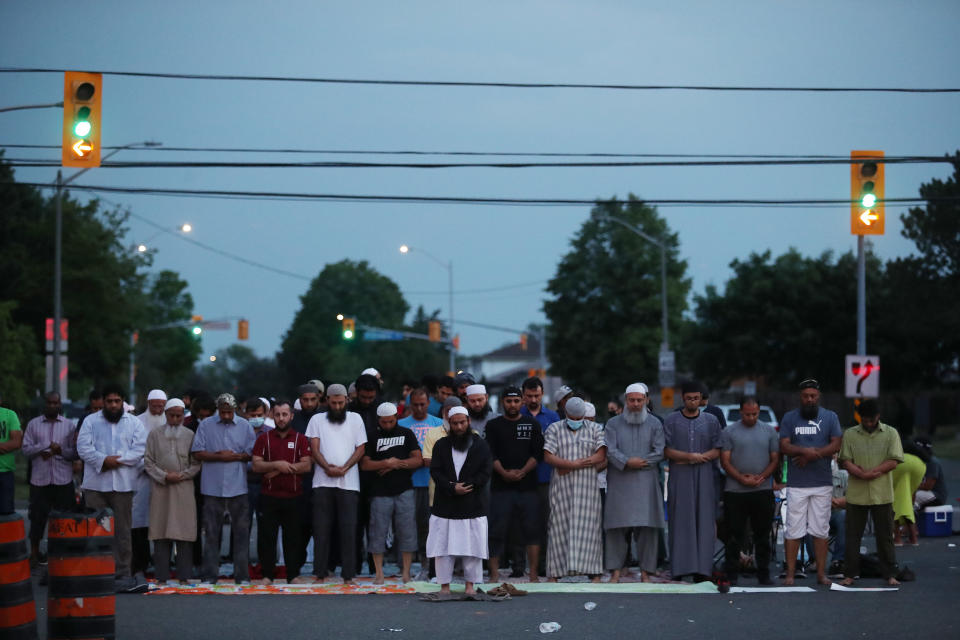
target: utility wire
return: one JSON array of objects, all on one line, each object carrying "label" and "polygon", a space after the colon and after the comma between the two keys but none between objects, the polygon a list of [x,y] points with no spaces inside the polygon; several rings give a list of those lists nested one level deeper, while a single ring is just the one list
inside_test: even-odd
[{"label": "utility wire", "polygon": [[[794,92],[837,93],[960,93],[960,88],[868,87],[780,86],[711,85],[599,83],[557,83],[493,81],[489,82],[473,81],[400,80],[347,78],[221,74],[194,74],[163,72],[120,71],[112,70],[90,70],[105,75],[162,79],[173,79],[330,84],[437,87],[467,87],[523,89],[588,89],[646,91],[678,90],[687,91],[732,92]],[[0,73],[64,73],[67,69],[12,67],[0,67]]]},{"label": "utility wire", "polygon": [[[172,189],[145,187],[127,187],[96,185],[72,185],[70,189],[94,192],[176,196],[229,198],[233,197],[254,199],[356,202],[465,204],[518,206],[592,206],[603,203],[620,204],[630,204],[630,200],[609,199],[469,197],[465,196],[421,196],[375,195],[222,190],[212,189]],[[724,206],[736,205],[749,206],[755,205],[768,206],[794,205],[817,206],[821,205],[848,206],[854,201],[843,199],[764,199],[730,198],[691,199],[683,198],[665,199],[645,198],[638,201],[646,204],[657,205]],[[886,198],[881,201],[887,204],[921,204],[929,202],[960,202],[960,197],[956,196],[934,197]],[[53,189],[57,186],[46,183],[18,182],[17,184],[43,189]]]},{"label": "utility wire", "polygon": [[[342,169],[448,169],[471,168],[516,169],[543,168],[617,168],[640,167],[670,167],[779,166],[836,165],[860,164],[878,162],[876,158],[840,158],[836,159],[746,160],[685,160],[629,161],[529,162],[462,162],[458,163],[396,162],[352,162],[330,161],[300,162],[229,162],[167,161],[114,161],[102,163],[101,168],[315,168]],[[906,157],[890,156],[879,161],[885,164],[919,164],[938,163],[953,164],[957,159],[947,156],[926,156]],[[10,166],[20,168],[58,167],[62,165],[60,160],[38,160],[18,158],[12,158],[4,161]]]}]

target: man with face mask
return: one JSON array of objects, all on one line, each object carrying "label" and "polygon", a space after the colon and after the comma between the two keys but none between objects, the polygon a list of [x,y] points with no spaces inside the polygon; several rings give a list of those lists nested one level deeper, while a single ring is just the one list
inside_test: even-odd
[{"label": "man with face mask", "polygon": [[801,407],[785,414],[779,432],[781,453],[788,457],[787,475],[785,539],[786,573],[784,584],[793,585],[796,561],[801,540],[809,533],[813,538],[818,582],[823,585],[831,584],[826,576],[829,530],[833,484],[830,461],[841,445],[842,432],[836,413],[819,407],[820,389],[817,380],[807,379],[800,383]]},{"label": "man with face mask", "polygon": [[659,532],[665,525],[663,510],[663,498],[658,477],[658,463],[662,460],[665,445],[663,425],[647,411],[648,389],[644,383],[634,383],[625,388],[626,407],[622,413],[611,418],[606,424],[604,437],[607,448],[607,494],[604,518],[604,525],[606,540],[605,565],[612,573],[610,582],[618,582],[627,558],[629,537],[633,537],[643,582],[650,582],[650,574],[656,573]]},{"label": "man with face mask", "polygon": [[45,402],[43,414],[29,421],[23,434],[22,451],[24,457],[31,461],[29,514],[30,522],[31,564],[36,566],[39,556],[39,547],[51,508],[65,512],[76,508],[72,461],[76,459],[74,428],[70,420],[61,415],[61,399],[58,392],[50,392],[45,395]]},{"label": "man with face mask", "polygon": [[547,575],[551,582],[569,575],[588,575],[593,582],[598,582],[603,571],[602,542],[602,509],[598,481],[598,469],[606,459],[606,447],[602,428],[596,423],[584,419],[586,408],[584,400],[573,396],[565,404],[566,417],[548,428],[544,436],[544,460],[555,468],[550,484],[550,512],[548,528]]},{"label": "man with face mask", "polygon": [[437,578],[443,596],[449,596],[455,562],[458,557],[462,559],[466,594],[475,594],[475,585],[482,582],[482,560],[488,557],[488,539],[486,487],[490,479],[492,459],[486,442],[470,430],[467,410],[462,407],[451,407],[448,414],[449,435],[437,442],[432,453],[431,474],[437,489],[430,520],[427,544],[427,556],[435,559]]},{"label": "man with face mask", "polygon": [[[250,424],[254,431],[255,439],[263,433],[272,428],[266,426],[266,416],[267,408],[260,397],[251,397],[246,400],[244,416]],[[252,461],[247,468],[248,501],[250,506],[251,524],[256,517],[261,491],[262,476],[252,469]]]},{"label": "man with face mask", "polygon": [[114,516],[116,576],[115,587],[117,591],[127,591],[147,586],[142,576],[131,576],[132,551],[130,538],[133,495],[145,451],[147,432],[144,424],[133,415],[124,412],[123,391],[118,385],[108,385],[103,388],[104,408],[96,414],[88,416],[80,430],[77,439],[77,453],[84,462],[84,475],[82,485],[87,506],[94,509],[112,508]]},{"label": "man with face mask", "polygon": [[153,483],[149,508],[149,538],[154,544],[154,565],[158,583],[168,582],[170,575],[170,555],[175,540],[177,577],[184,585],[192,574],[192,547],[197,535],[196,507],[192,479],[200,472],[201,463],[190,453],[195,434],[183,424],[185,405],[181,399],[173,398],[166,402],[164,408],[166,425],[153,430],[148,434],[144,460],[145,472]]},{"label": "man with face mask", "polygon": [[[151,481],[149,477],[141,467],[133,500],[132,539],[132,571],[135,575],[139,573],[145,573],[150,563],[150,547],[148,535],[150,500],[151,494]],[[136,416],[145,426],[148,436],[154,430],[164,426],[166,422],[164,408],[167,401],[167,394],[162,389],[154,389],[148,392],[147,403],[147,410]]]}]

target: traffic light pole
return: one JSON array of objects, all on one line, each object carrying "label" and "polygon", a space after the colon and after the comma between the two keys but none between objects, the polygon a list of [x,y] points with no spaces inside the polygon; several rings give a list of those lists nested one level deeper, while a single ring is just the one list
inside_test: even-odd
[{"label": "traffic light pole", "polygon": [[857,355],[866,355],[866,304],[865,261],[865,240],[863,235],[857,235],[857,256],[858,260],[857,271]]}]

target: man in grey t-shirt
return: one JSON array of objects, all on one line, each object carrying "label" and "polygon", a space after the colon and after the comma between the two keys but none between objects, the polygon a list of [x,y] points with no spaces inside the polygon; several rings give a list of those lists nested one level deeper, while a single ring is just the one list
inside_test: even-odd
[{"label": "man in grey t-shirt", "polygon": [[777,468],[779,459],[779,442],[776,431],[771,425],[759,421],[759,403],[755,397],[747,396],[742,399],[740,405],[741,420],[725,428],[721,435],[721,463],[727,474],[724,495],[724,527],[726,531],[725,556],[725,573],[732,584],[737,584],[741,546],[746,529],[747,519],[751,522],[758,580],[761,585],[771,585],[769,566],[771,556],[770,533],[774,512],[774,500],[771,477]]}]

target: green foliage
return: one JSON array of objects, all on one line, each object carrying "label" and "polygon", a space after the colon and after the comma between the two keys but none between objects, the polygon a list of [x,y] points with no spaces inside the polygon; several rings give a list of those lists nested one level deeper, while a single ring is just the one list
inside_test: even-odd
[{"label": "green foliage", "polygon": [[[428,321],[437,316],[436,312],[429,317],[420,308],[412,327],[404,327],[404,319],[409,307],[395,282],[370,267],[366,261],[344,261],[326,265],[301,298],[301,307],[284,338],[277,360],[285,376],[288,390],[312,378],[346,384],[355,379],[364,368],[375,367],[380,371],[387,385],[397,385],[403,377],[420,378],[424,373],[444,371],[444,352],[437,346],[424,341],[375,342],[363,340],[364,326],[413,331],[426,334]],[[337,314],[353,317],[357,320],[358,337],[351,341],[343,340]]]},{"label": "green foliage", "polygon": [[[597,398],[622,390],[626,385],[639,379],[656,383],[659,350],[662,339],[661,320],[661,264],[659,247],[614,222],[592,219],[584,223],[571,242],[571,249],[561,260],[546,289],[554,297],[544,303],[544,310],[549,320],[548,349],[553,374],[562,376],[565,381]],[[598,202],[593,211],[594,216],[612,216],[638,227],[652,237],[664,240],[667,246],[667,290],[670,334],[676,336],[691,283],[686,277],[686,262],[679,258],[678,238],[654,209],[630,194],[628,203]]]},{"label": "green foliage", "polygon": [[17,410],[25,410],[30,403],[34,390],[31,386],[31,381],[42,380],[44,374],[41,360],[34,347],[34,337],[26,326],[14,324],[13,312],[17,305],[14,301],[0,302],[0,343],[3,355],[0,359],[0,392],[2,399],[0,405]]},{"label": "green foliage", "polygon": [[190,378],[189,387],[204,390],[215,397],[221,393],[228,392],[236,396],[239,401],[252,396],[268,396],[290,398],[294,395],[292,390],[287,388],[275,358],[260,358],[246,345],[234,344],[215,353],[216,361],[207,363],[197,368]]}]

